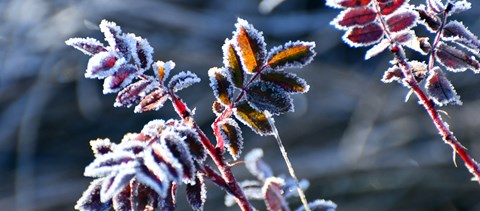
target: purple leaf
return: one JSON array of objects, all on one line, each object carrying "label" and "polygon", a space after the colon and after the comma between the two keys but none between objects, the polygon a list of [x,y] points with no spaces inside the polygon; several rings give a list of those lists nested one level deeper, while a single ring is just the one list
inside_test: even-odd
[{"label": "purple leaf", "polygon": [[164,142],[166,146],[173,156],[177,159],[181,166],[183,176],[183,180],[185,183],[189,183],[193,182],[195,175],[195,170],[196,170],[194,165],[192,156],[185,142],[184,141],[185,138],[179,136],[175,134],[169,134],[171,135],[166,135],[162,137]]},{"label": "purple leaf", "polygon": [[83,52],[84,54],[89,55],[93,55],[102,52],[106,52],[107,50],[103,45],[102,43],[97,40],[93,38],[87,38],[70,38],[69,40],[65,41],[66,44],[75,48]]},{"label": "purple leaf", "polygon": [[281,114],[286,112],[290,112],[294,110],[292,100],[288,94],[280,87],[269,82],[257,81],[249,85],[246,93],[248,102],[250,105],[258,111],[262,112],[266,110],[275,115]]},{"label": "purple leaf", "polygon": [[135,186],[134,190],[132,191],[135,198],[134,201],[134,207],[132,210],[152,211],[157,210],[165,210],[160,207],[160,201],[162,198],[153,190],[148,186],[141,183],[137,183],[133,186]]},{"label": "purple leaf", "polygon": [[466,48],[475,54],[478,54],[480,49],[480,42],[477,37],[464,26],[461,22],[455,21],[451,21],[445,25],[443,29],[442,35],[442,39],[447,41],[451,41],[460,45]]},{"label": "purple leaf", "polygon": [[368,6],[366,5],[370,4],[371,0],[327,0],[326,3],[328,6],[336,8],[348,8],[361,7]]},{"label": "purple leaf", "polygon": [[200,138],[197,132],[193,129],[189,127],[185,126],[181,127],[176,127],[175,129],[181,137],[183,137],[186,144],[193,157],[197,162],[201,163],[206,159],[207,153],[200,140]]},{"label": "purple leaf", "polygon": [[102,202],[106,202],[109,201],[113,198],[115,194],[119,193],[121,190],[125,188],[125,186],[129,184],[131,179],[134,177],[135,173],[135,169],[127,169],[129,170],[119,172],[118,174],[109,176],[104,179],[100,192],[100,198]]},{"label": "purple leaf", "polygon": [[289,41],[283,45],[272,48],[268,54],[267,65],[271,68],[275,70],[281,70],[285,68],[300,68],[310,63],[313,59],[316,54],[314,50],[315,44],[314,42],[307,42],[299,41],[293,42]]},{"label": "purple leaf", "polygon": [[173,76],[172,77],[169,82],[168,87],[175,92],[179,91],[201,81],[199,77],[196,74],[192,73],[189,71],[183,72],[183,71]]},{"label": "purple leaf", "polygon": [[451,15],[455,13],[460,13],[470,9],[471,7],[471,3],[465,0],[459,0],[451,2],[452,6],[451,10],[449,11],[448,15]]},{"label": "purple leaf", "polygon": [[449,70],[455,72],[462,72],[468,69],[472,69],[476,73],[480,72],[480,64],[475,57],[468,54],[452,46],[450,46],[440,41],[435,52],[435,56],[439,62]]},{"label": "purple leaf", "polygon": [[228,80],[227,75],[226,69],[224,68],[214,68],[216,67],[209,69],[208,73],[210,81],[210,86],[213,90],[215,96],[217,100],[225,105],[230,105],[232,100],[233,94],[233,88],[232,83]]},{"label": "purple leaf", "polygon": [[220,133],[222,137],[225,142],[225,146],[234,160],[237,160],[239,157],[243,148],[243,139],[242,132],[240,128],[235,120],[230,118],[227,118],[222,121],[218,124],[220,131]]},{"label": "purple leaf", "polygon": [[253,175],[257,177],[260,181],[264,181],[268,178],[273,176],[273,173],[271,167],[261,159],[263,156],[263,150],[259,148],[255,149],[254,149],[245,155],[245,164],[248,171]]},{"label": "purple leaf", "polygon": [[171,183],[168,192],[167,197],[161,198],[158,204],[159,204],[159,210],[166,211],[175,211],[176,205],[176,198],[175,200],[176,194],[176,186],[172,184]]},{"label": "purple leaf", "polygon": [[135,108],[134,112],[137,113],[141,113],[149,111],[156,111],[163,107],[164,103],[169,99],[169,95],[168,94],[165,90],[161,89],[158,89],[145,96]]},{"label": "purple leaf", "polygon": [[77,210],[97,210],[106,211],[110,210],[111,205],[111,201],[105,202],[106,203],[101,202],[100,197],[100,193],[101,185],[104,179],[100,178],[92,181],[86,191],[84,192],[83,193],[81,197],[77,202],[74,208]]},{"label": "purple leaf", "polygon": [[159,86],[159,83],[151,77],[146,78],[148,79],[143,79],[129,85],[118,93],[116,100],[114,104],[115,107],[122,107],[120,106],[130,107],[140,102],[141,99],[144,99],[147,94],[153,89],[158,86]]},{"label": "purple leaf", "polygon": [[154,49],[152,48],[147,40],[140,37],[135,37],[136,42],[136,46],[135,51],[132,51],[132,56],[135,62],[135,63],[140,69],[142,73],[149,68],[152,64],[153,60],[152,58]]},{"label": "purple leaf", "polygon": [[446,7],[445,6],[441,1],[442,0],[427,0],[427,2],[428,10],[435,13],[440,13],[444,11]]},{"label": "purple leaf", "polygon": [[362,27],[354,27],[349,29],[342,38],[347,44],[353,47],[362,47],[372,45],[378,42],[382,39],[384,34],[383,30],[379,24],[377,23],[372,23]]},{"label": "purple leaf", "polygon": [[441,21],[440,18],[430,11],[425,9],[425,5],[421,5],[415,9],[419,15],[419,20],[421,20],[417,22],[423,25],[431,32],[437,32],[441,25]]},{"label": "purple leaf", "polygon": [[375,21],[377,15],[376,13],[372,8],[368,7],[355,7],[357,8],[353,8],[347,9],[341,12],[330,24],[335,26],[338,29],[346,30],[350,27],[355,26],[363,26],[367,24],[371,23]]},{"label": "purple leaf", "polygon": [[116,146],[115,150],[117,151],[122,150],[120,151],[130,152],[136,155],[138,155],[144,151],[148,146],[148,142],[144,141],[137,141],[136,138],[141,134],[133,133],[126,133],[122,139],[121,143]]},{"label": "purple leaf", "polygon": [[186,190],[187,200],[191,206],[193,210],[198,211],[203,210],[203,207],[206,200],[207,195],[206,194],[206,188],[203,177],[199,174],[195,177],[195,183],[193,184],[187,184],[186,186]]},{"label": "purple leaf", "polygon": [[233,41],[235,49],[239,56],[243,69],[248,73],[253,73],[257,72],[260,67],[264,64],[266,55],[266,44],[263,37],[262,32],[257,31],[254,27],[245,20],[238,18],[235,25],[236,29],[233,36]]},{"label": "purple leaf", "polygon": [[243,69],[242,68],[241,59],[237,52],[235,50],[235,46],[232,40],[227,39],[226,38],[225,43],[222,47],[223,55],[223,62],[224,66],[229,72],[228,76],[230,81],[231,81],[236,88],[242,88],[244,83],[245,83],[245,73]]},{"label": "purple leaf", "polygon": [[407,30],[415,26],[418,18],[418,15],[414,12],[406,10],[401,12],[397,12],[389,17],[386,21],[388,28],[390,32],[397,32]]},{"label": "purple leaf", "polygon": [[119,193],[115,194],[113,198],[112,199],[112,205],[113,209],[117,211],[124,210],[133,210],[132,203],[133,203],[132,200],[131,194],[132,195],[131,185],[129,184],[122,190]]},{"label": "purple leaf", "polygon": [[139,183],[141,183],[155,191],[156,193],[162,197],[166,197],[167,191],[167,186],[169,182],[165,179],[164,178],[164,173],[162,172],[155,172],[145,166],[141,166],[139,170],[136,173],[136,178]]},{"label": "purple leaf", "polygon": [[428,94],[437,105],[442,106],[449,104],[461,105],[462,103],[454,88],[448,79],[444,75],[442,71],[439,67],[434,67],[430,72],[430,74],[427,79],[425,86]]},{"label": "purple leaf", "polygon": [[85,169],[84,175],[90,177],[102,177],[107,176],[111,174],[115,174],[121,171],[128,169],[133,169],[138,168],[139,164],[134,154],[129,152],[121,151],[109,153],[102,156],[96,158],[92,163],[88,165]]},{"label": "purple leaf", "polygon": [[132,81],[137,75],[137,70],[135,66],[130,64],[126,64],[126,65],[119,67],[119,68],[113,75],[109,76],[104,80],[103,89],[103,93],[106,94],[111,93],[115,93],[119,91],[125,87],[132,82]]},{"label": "purple leaf", "polygon": [[104,139],[101,139],[91,140],[90,143],[93,153],[96,158],[106,154],[112,152],[114,147],[115,147],[115,144],[111,142],[108,138]]},{"label": "purple leaf", "polygon": [[282,186],[284,183],[283,179],[279,178],[271,177],[266,180],[264,185],[262,189],[262,191],[265,196],[265,202],[268,210],[273,211],[288,211],[290,210],[288,206],[288,204],[285,199],[282,195]]},{"label": "purple leaf", "polygon": [[255,132],[260,135],[272,135],[272,128],[263,112],[260,112],[250,106],[249,103],[244,100],[242,100],[236,104],[236,106],[234,110],[234,114],[236,118],[249,127]]},{"label": "purple leaf", "polygon": [[161,146],[157,143],[152,144],[150,149],[145,151],[144,158],[144,167],[140,173],[141,177],[145,178],[138,178],[142,183],[150,187],[156,191],[160,196],[165,196],[166,192],[166,189],[171,178],[171,175],[166,173],[172,172],[165,163],[163,155],[160,151]]},{"label": "purple leaf", "polygon": [[134,49],[136,41],[135,42],[135,37],[130,34],[124,35],[126,34],[122,34],[120,27],[115,24],[117,23],[106,21],[107,20],[102,20],[99,26],[100,27],[100,31],[104,33],[105,39],[109,44],[112,50],[116,51],[119,55],[121,57],[123,57],[128,60],[130,55],[130,50]]},{"label": "purple leaf", "polygon": [[102,79],[108,76],[110,76],[114,74],[119,68],[120,67],[126,63],[126,60],[123,58],[118,59],[117,57],[110,52],[101,52],[97,54],[96,54],[90,58],[87,67],[85,74],[85,77],[94,79],[95,78]]}]

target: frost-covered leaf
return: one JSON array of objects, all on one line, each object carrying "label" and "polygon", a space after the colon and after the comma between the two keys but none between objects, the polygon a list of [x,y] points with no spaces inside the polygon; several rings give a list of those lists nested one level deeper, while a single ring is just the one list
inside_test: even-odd
[{"label": "frost-covered leaf", "polygon": [[106,211],[110,210],[111,205],[111,201],[105,202],[106,203],[101,202],[100,197],[100,191],[102,183],[104,179],[102,178],[98,178],[100,179],[93,180],[90,184],[86,191],[84,192],[83,193],[81,197],[77,202],[74,208],[77,210],[85,210],[85,211],[89,210],[93,210]]},{"label": "frost-covered leaf", "polygon": [[292,42],[290,41],[281,46],[273,47],[268,54],[267,65],[271,68],[275,70],[281,70],[285,68],[300,68],[310,63],[313,59],[316,54],[314,50],[315,44],[314,42],[306,42],[300,41]]},{"label": "frost-covered leaf", "polygon": [[173,184],[171,184],[166,198],[161,198],[158,204],[159,210],[166,211],[175,211],[176,209],[176,187],[178,187],[173,185]]},{"label": "frost-covered leaf", "polygon": [[[262,185],[263,184],[258,181],[247,180],[245,181],[239,182],[239,184],[243,191],[247,199],[258,199],[262,200],[264,199],[264,195],[262,192]],[[224,202],[227,207],[231,207],[231,206],[235,205],[235,200],[233,196],[229,194],[228,193],[225,197],[225,202]]]},{"label": "frost-covered leaf", "polygon": [[125,87],[132,82],[132,80],[136,77],[137,73],[137,70],[135,66],[130,64],[126,64],[126,65],[121,66],[113,75],[109,76],[104,80],[103,89],[103,93],[106,94],[111,93],[115,93],[119,91]]},{"label": "frost-covered leaf", "polygon": [[141,69],[141,73],[148,69],[152,64],[153,60],[152,58],[154,50],[152,48],[147,40],[140,37],[135,37],[136,43],[136,47],[134,51],[132,51],[132,56],[134,60],[136,65]]},{"label": "frost-covered leaf", "polygon": [[[418,83],[422,81],[426,76],[427,72],[427,66],[424,62],[420,62],[416,60],[413,60],[408,62],[410,69],[415,78]],[[401,83],[404,77],[402,70],[396,65],[395,65],[391,67],[385,72],[381,81],[385,83],[390,83],[394,81]]]},{"label": "frost-covered leaf", "polygon": [[89,60],[85,74],[85,77],[94,79],[95,78],[102,79],[108,76],[110,76],[114,74],[119,68],[120,67],[126,63],[126,60],[123,58],[118,59],[117,57],[110,52],[100,52],[91,57]]},{"label": "frost-covered leaf", "polygon": [[102,183],[102,186],[100,192],[100,198],[102,202],[106,202],[111,200],[114,196],[116,194],[126,187],[125,186],[129,184],[131,179],[133,178],[135,174],[135,170],[133,169],[127,169],[129,170],[122,171],[115,175],[112,175],[108,177],[106,177]]},{"label": "frost-covered leaf", "polygon": [[232,100],[233,94],[233,87],[231,83],[228,79],[227,76],[226,69],[222,68],[214,68],[216,67],[209,69],[208,73],[210,81],[210,86],[213,90],[215,96],[217,100],[225,105],[230,105]]},{"label": "frost-covered leaf", "polygon": [[308,92],[309,88],[309,85],[303,79],[292,73],[283,72],[275,71],[267,71],[261,73],[260,78],[263,81],[270,82],[280,87],[287,92],[292,93],[304,93]]},{"label": "frost-covered leaf", "polygon": [[265,182],[264,186],[262,187],[262,191],[265,196],[265,202],[268,210],[273,211],[288,211],[290,210],[288,206],[288,204],[285,199],[282,195],[282,186],[284,183],[283,179],[274,177],[269,177]]},{"label": "frost-covered leaf", "polygon": [[234,114],[236,118],[249,127],[255,132],[260,135],[272,135],[273,133],[271,126],[268,121],[266,116],[263,113],[256,110],[249,105],[249,103],[244,100],[242,100],[236,104],[236,108],[234,110]]},{"label": "frost-covered leaf", "polygon": [[348,30],[342,38],[349,45],[353,47],[360,47],[372,45],[380,41],[383,37],[384,33],[381,27],[378,23],[372,23],[365,26],[359,27],[354,27]]},{"label": "frost-covered leaf", "polygon": [[237,160],[239,157],[243,148],[243,139],[242,132],[236,121],[230,118],[228,118],[218,123],[218,124],[221,136],[225,142],[225,146],[234,160]]},{"label": "frost-covered leaf", "polygon": [[290,96],[280,87],[270,82],[256,81],[249,85],[246,93],[247,99],[249,104],[258,111],[262,111],[266,110],[275,115],[281,114],[286,112],[290,112],[294,110],[292,100]]},{"label": "frost-covered leaf", "polygon": [[363,26],[370,23],[375,21],[377,15],[376,13],[372,8],[368,7],[356,7],[358,8],[353,8],[347,9],[341,12],[330,24],[335,26],[336,28],[344,30],[348,29],[349,27],[356,26]]},{"label": "frost-covered leaf", "polygon": [[112,201],[112,205],[113,209],[117,211],[124,210],[133,210],[132,203],[132,198],[131,196],[132,192],[130,184],[118,193],[113,196]]},{"label": "frost-covered leaf", "polygon": [[442,42],[440,42],[435,52],[435,55],[438,61],[449,70],[455,72],[461,72],[467,69],[472,69],[476,73],[480,72],[480,64],[475,57],[468,54],[452,46],[450,46]]},{"label": "frost-covered leaf", "polygon": [[418,18],[418,15],[414,12],[406,10],[401,12],[397,12],[389,17],[386,21],[388,28],[390,32],[397,32],[410,29],[411,28],[415,26]]},{"label": "frost-covered leaf", "polygon": [[[315,201],[308,203],[308,207],[309,207],[311,211],[335,211],[337,207],[337,205],[333,202],[328,200],[328,201],[321,199],[316,199]],[[305,208],[302,206],[295,210],[296,211],[305,211]]]},{"label": "frost-covered leaf", "polygon": [[195,173],[196,169],[193,162],[193,158],[184,140],[185,138],[179,136],[175,134],[170,134],[162,137],[164,143],[166,147],[173,156],[173,157],[177,159],[179,164],[181,165],[183,182],[190,183],[194,181]]},{"label": "frost-covered leaf", "polygon": [[260,148],[256,148],[251,151],[245,155],[245,164],[248,171],[253,175],[257,177],[260,181],[264,181],[268,178],[273,176],[273,173],[271,167],[266,163],[262,160],[263,154],[263,150]]},{"label": "frost-covered leaf", "polygon": [[[133,191],[133,195],[135,196],[134,207],[132,210],[145,211],[163,210],[168,211],[173,211],[173,209],[169,210],[170,209],[162,209],[160,200],[163,200],[164,198],[163,196],[159,196],[159,194],[157,194],[155,190],[154,190],[150,187],[141,183],[136,183],[135,186],[134,184],[135,188]],[[171,194],[167,194],[165,198],[169,198],[167,197]],[[169,188],[166,188],[168,193]]]},{"label": "frost-covered leaf", "polygon": [[427,0],[427,7],[429,11],[433,12],[438,14],[439,13],[443,12],[446,8],[444,4],[443,4],[441,0]]},{"label": "frost-covered leaf", "polygon": [[371,0],[328,0],[326,1],[326,5],[327,5],[334,8],[346,8],[359,7],[368,6],[366,5],[370,4]]},{"label": "frost-covered leaf", "polygon": [[[287,199],[290,197],[299,197],[299,193],[298,192],[296,183],[294,179],[290,177],[286,177],[288,178],[284,178],[284,185],[282,185],[283,195],[283,197]],[[298,185],[300,188],[300,189],[304,191],[307,190],[310,185],[309,181],[305,179],[301,179],[303,180],[298,181]]]},{"label": "frost-covered leaf", "polygon": [[175,129],[179,134],[180,136],[184,138],[184,141],[188,147],[189,151],[197,162],[201,163],[206,159],[207,153],[200,140],[200,137],[196,131],[189,127],[185,126],[183,127],[176,127]]},{"label": "frost-covered leaf", "polygon": [[199,77],[195,74],[189,71],[184,72],[184,71],[181,72],[173,76],[172,77],[169,82],[168,87],[175,92],[179,91],[201,81]]},{"label": "frost-covered leaf", "polygon": [[423,25],[431,32],[435,32],[439,29],[441,25],[441,21],[440,18],[430,11],[429,12],[426,8],[425,10],[425,5],[421,5],[415,9],[419,15],[419,20],[421,20],[417,22]]},{"label": "frost-covered leaf", "polygon": [[143,79],[133,83],[129,85],[119,92],[117,96],[116,100],[114,104],[115,107],[122,107],[120,106],[130,107],[140,102],[140,100],[144,99],[147,94],[153,89],[157,86],[159,86],[159,83],[151,77],[146,78],[148,79]]},{"label": "frost-covered leaf", "polygon": [[413,61],[409,61],[408,63],[415,78],[417,82],[421,82],[426,76],[428,71],[427,69],[427,65],[426,63],[415,60],[411,60]]},{"label": "frost-covered leaf", "polygon": [[90,177],[100,177],[107,176],[111,174],[115,174],[121,171],[128,169],[133,169],[138,168],[139,164],[134,154],[130,152],[119,151],[117,152],[112,152],[96,158],[92,163],[88,165],[85,169],[84,175]]},{"label": "frost-covered leaf", "polygon": [[165,121],[160,119],[155,119],[157,120],[152,120],[145,125],[144,126],[141,132],[143,134],[150,137],[159,139],[161,134],[166,127],[166,125]]},{"label": "frost-covered leaf", "polygon": [[402,31],[397,33],[393,33],[391,34],[391,38],[392,42],[396,42],[402,44],[402,45],[406,45],[407,42],[411,42],[412,39],[416,39],[416,36],[414,31],[412,30],[408,31]]},{"label": "frost-covered leaf", "polygon": [[104,155],[113,151],[113,149],[115,146],[115,144],[111,142],[108,138],[104,139],[100,139],[92,140],[90,142],[91,148],[96,158],[100,156]]},{"label": "frost-covered leaf", "polygon": [[381,81],[385,83],[391,83],[395,81],[401,83],[401,80],[404,78],[402,70],[396,65],[393,66],[387,69],[387,71],[385,71]]},{"label": "frost-covered leaf", "polygon": [[379,54],[389,47],[391,43],[390,42],[388,39],[384,39],[381,41],[366,52],[365,56],[365,60],[367,60]]},{"label": "frost-covered leaf", "polygon": [[257,72],[260,67],[264,64],[266,55],[266,44],[263,37],[262,32],[257,31],[254,27],[245,20],[238,18],[236,25],[235,23],[236,30],[233,36],[233,42],[235,46],[235,50],[238,52],[243,69],[249,73],[253,73]]},{"label": "frost-covered leaf", "polygon": [[139,141],[135,140],[140,134],[132,133],[126,133],[122,139],[122,142],[115,147],[115,150],[120,150],[133,153],[133,154],[138,155],[144,151],[148,146],[148,142],[143,141]]},{"label": "frost-covered leaf", "polygon": [[135,37],[130,34],[123,34],[119,26],[116,25],[116,23],[107,21],[106,20],[102,20],[99,26],[100,27],[100,31],[104,33],[105,39],[109,44],[111,49],[119,53],[119,56],[128,59],[130,55],[130,50],[134,49],[136,41],[135,42]]},{"label": "frost-covered leaf", "polygon": [[471,3],[466,0],[456,0],[458,1],[449,2],[452,4],[452,8],[451,9],[448,13],[448,15],[451,15],[455,13],[460,13],[465,11],[471,9]]},{"label": "frost-covered leaf", "polygon": [[442,71],[439,67],[434,67],[430,72],[430,74],[427,79],[425,86],[428,94],[437,105],[442,106],[449,104],[461,105],[462,103],[454,88],[450,82],[445,76]]},{"label": "frost-covered leaf", "polygon": [[217,116],[221,115],[222,112],[226,109],[225,105],[224,105],[218,101],[214,101],[214,103],[212,105],[212,110],[215,114]]},{"label": "frost-covered leaf", "polygon": [[206,200],[207,195],[206,194],[207,191],[206,188],[203,177],[199,174],[195,177],[195,183],[193,184],[187,184],[186,186],[186,190],[187,200],[191,206],[193,210],[198,211],[199,211],[203,210],[203,206]]},{"label": "frost-covered leaf", "polygon": [[134,112],[137,113],[141,113],[154,110],[156,111],[163,107],[164,103],[169,99],[169,95],[168,94],[165,90],[161,89],[158,89],[145,96],[135,108]]},{"label": "frost-covered leaf", "polygon": [[175,65],[175,64],[172,60],[166,62],[160,61],[158,61],[153,64],[153,68],[154,72],[157,77],[159,82],[163,84],[166,78],[168,78],[169,75],[171,70],[174,69]]},{"label": "frost-covered leaf", "polygon": [[427,55],[431,50],[431,46],[429,42],[429,38],[427,37],[416,37],[416,36],[414,37],[406,42],[405,42],[401,44],[413,50],[422,54],[423,55]]},{"label": "frost-covered leaf", "polygon": [[98,53],[107,51],[107,50],[103,45],[102,43],[97,40],[93,38],[87,38],[70,38],[69,40],[65,41],[66,44],[75,48],[83,52],[84,54],[89,55],[93,55]]},{"label": "frost-covered leaf", "polygon": [[222,47],[223,55],[223,62],[224,66],[229,72],[228,76],[233,85],[238,88],[242,88],[244,83],[245,83],[245,73],[243,69],[242,68],[241,60],[239,56],[235,50],[235,47],[232,41],[226,38],[225,43]]},{"label": "frost-covered leaf", "polygon": [[442,35],[442,39],[447,41],[451,41],[456,43],[466,48],[475,54],[478,54],[480,50],[480,41],[477,36],[476,36],[471,32],[463,25],[463,23],[456,21],[451,21],[445,25],[443,29]]},{"label": "frost-covered leaf", "polygon": [[407,4],[409,0],[390,0],[388,1],[378,2],[380,9],[382,15],[388,15],[393,13],[403,6]]},{"label": "frost-covered leaf", "polygon": [[[166,153],[162,153],[162,148],[159,143],[153,143],[151,147],[145,152],[144,157],[144,167],[142,167],[142,170],[137,173],[137,177],[139,181],[155,190],[160,196],[165,196],[167,187],[171,177],[176,177],[170,175],[171,171],[165,163],[164,154]],[[177,171],[174,172],[177,173]]]},{"label": "frost-covered leaf", "polygon": [[147,186],[153,190],[159,195],[163,197],[167,196],[167,186],[169,182],[169,181],[165,180],[161,180],[163,179],[162,174],[163,176],[163,172],[155,172],[151,170],[145,166],[141,166],[139,170],[136,173],[136,178],[138,182],[143,184]]}]

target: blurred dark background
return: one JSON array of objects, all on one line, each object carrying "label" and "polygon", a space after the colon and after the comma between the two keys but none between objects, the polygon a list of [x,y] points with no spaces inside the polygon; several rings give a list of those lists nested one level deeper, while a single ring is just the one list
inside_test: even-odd
[{"label": "blurred dark background", "polygon": [[[211,133],[210,125],[214,118],[210,110],[213,97],[208,86],[207,71],[210,67],[223,65],[221,47],[225,38],[230,38],[237,17],[243,17],[264,33],[269,48],[291,40],[315,41],[317,54],[314,62],[301,70],[293,70],[306,79],[311,86],[310,93],[295,96],[296,112],[276,118],[278,129],[299,177],[308,179],[311,185],[306,194],[308,199],[325,198],[336,202],[339,210],[480,210],[480,185],[470,181],[471,176],[463,166],[461,160],[457,159],[458,169],[452,161],[452,149],[444,144],[427,115],[414,97],[404,104],[404,98],[408,90],[396,84],[383,85],[380,80],[391,56],[385,53],[368,61],[362,60],[366,49],[349,48],[340,41],[342,33],[328,24],[340,11],[324,7],[324,0],[286,0],[268,14],[259,12],[259,0],[118,0],[2,0],[0,7],[0,210],[71,210],[91,179],[83,177],[83,168],[94,159],[89,146],[89,140],[108,137],[117,143],[125,133],[138,131],[150,120],[158,118],[176,118],[170,105],[159,111],[137,115],[130,109],[113,107],[115,95],[102,96],[101,81],[85,79],[83,75],[89,57],[63,43],[70,37],[92,37],[104,40],[96,25],[103,19],[114,21],[126,32],[132,32],[147,39],[155,49],[154,60],[174,60],[177,64],[176,70],[190,70],[199,75],[204,82],[179,93],[191,107],[196,107],[196,119],[207,133]],[[462,98],[464,105],[442,108],[450,115],[443,118],[450,123],[451,128],[473,156],[480,160],[480,76],[467,72],[460,74],[447,73]],[[273,138],[257,136],[244,127],[245,152],[260,146],[276,174],[288,172]],[[455,18],[461,20],[475,33],[480,33],[480,3],[472,1],[473,9]],[[224,193],[210,182],[206,210],[226,210],[223,204]],[[234,167],[238,179],[253,179],[240,164]],[[178,210],[189,210],[184,195],[181,190],[178,196]],[[300,206],[299,200],[295,199],[290,201],[293,207]],[[256,204],[259,210],[265,210],[261,202]],[[408,57],[421,58],[413,53]]]}]

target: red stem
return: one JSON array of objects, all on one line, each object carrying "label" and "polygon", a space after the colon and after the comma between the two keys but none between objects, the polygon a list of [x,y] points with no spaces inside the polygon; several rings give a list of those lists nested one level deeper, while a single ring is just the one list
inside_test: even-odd
[{"label": "red stem", "polygon": [[191,118],[191,113],[187,106],[172,92],[170,92],[170,96],[172,100],[172,103],[175,108],[176,112],[180,115],[183,120],[191,123],[193,128],[196,130],[200,137],[202,145],[203,145],[219,170],[223,179],[226,183],[231,192],[240,208],[244,211],[252,211],[254,210],[250,203],[244,194],[243,191],[236,180],[229,166],[225,162],[223,158],[220,150],[216,150],[212,143],[209,139],[196,123]]}]

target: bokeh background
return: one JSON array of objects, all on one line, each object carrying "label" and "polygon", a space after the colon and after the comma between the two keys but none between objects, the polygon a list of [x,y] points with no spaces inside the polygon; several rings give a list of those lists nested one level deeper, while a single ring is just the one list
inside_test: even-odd
[{"label": "bokeh background", "polygon": [[[317,54],[314,62],[301,70],[293,70],[308,81],[311,86],[310,93],[295,96],[296,112],[276,118],[277,126],[299,177],[308,179],[311,185],[306,194],[309,200],[320,198],[332,200],[338,204],[338,210],[480,210],[480,185],[470,181],[471,176],[463,166],[461,160],[457,159],[458,168],[452,163],[452,149],[444,144],[425,112],[414,97],[403,103],[408,90],[396,84],[383,84],[379,81],[392,56],[385,53],[368,61],[363,60],[364,49],[349,48],[340,41],[342,33],[328,24],[340,11],[325,7],[323,0],[286,0],[268,14],[259,12],[260,0],[80,0],[0,0],[0,210],[71,210],[91,179],[83,177],[83,169],[93,158],[88,142],[99,137],[119,141],[124,133],[138,131],[150,120],[158,118],[176,118],[169,105],[158,112],[134,114],[131,109],[113,107],[114,95],[102,96],[101,81],[85,79],[83,75],[89,57],[63,43],[70,37],[91,37],[103,39],[97,27],[100,20],[106,19],[117,22],[125,32],[132,32],[148,39],[155,50],[154,60],[174,60],[177,64],[176,70],[190,70],[199,75],[204,82],[179,93],[189,105],[196,108],[196,118],[207,133],[211,133],[210,125],[214,118],[210,110],[213,96],[208,86],[207,71],[210,67],[223,65],[221,47],[225,38],[230,37],[237,17],[243,17],[264,33],[269,48],[291,40],[315,41]],[[460,74],[447,73],[461,95],[464,105],[441,108],[450,115],[443,118],[450,123],[451,128],[473,156],[480,160],[480,77],[468,71]],[[244,126],[245,152],[258,147],[264,150],[265,158],[277,174],[288,173],[273,137],[259,137]],[[454,17],[464,22],[475,33],[480,33],[480,3],[472,0],[473,10]],[[210,182],[206,210],[227,210],[223,204],[224,193]],[[251,179],[242,164],[233,167],[239,180]],[[190,210],[181,190],[178,195],[178,210]],[[299,200],[292,199],[292,207],[300,206]],[[255,204],[259,210],[265,210],[261,202]],[[409,57],[423,59],[413,52]]]}]

